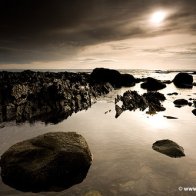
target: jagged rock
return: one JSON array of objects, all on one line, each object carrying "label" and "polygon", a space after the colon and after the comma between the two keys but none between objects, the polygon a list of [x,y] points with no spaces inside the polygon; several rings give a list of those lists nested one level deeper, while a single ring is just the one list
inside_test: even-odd
[{"label": "jagged rock", "polygon": [[196,109],[195,109],[191,111],[193,112],[192,113],[196,116]]},{"label": "jagged rock", "polygon": [[178,99],[173,102],[176,106],[183,106],[188,105],[188,101],[185,99]]},{"label": "jagged rock", "polygon": [[150,77],[147,77],[145,82],[141,84],[141,88],[146,89],[150,91],[155,91],[160,90],[166,87],[166,85],[160,81]]},{"label": "jagged rock", "polygon": [[166,99],[164,95],[160,93],[156,92],[152,92],[144,93],[143,95],[139,95],[136,91],[127,91],[122,95],[124,96],[117,96],[117,99],[116,97],[115,102],[120,99],[121,102],[122,100],[123,106],[122,104],[122,109],[121,111],[117,105],[116,108],[116,119],[122,112],[123,111],[128,110],[133,111],[137,109],[139,109],[142,111],[143,111],[147,108],[149,108],[148,112],[146,113],[150,114],[154,114],[157,112],[163,111],[166,109],[161,105],[161,101],[163,101]]},{"label": "jagged rock", "polygon": [[193,82],[193,76],[187,73],[178,73],[173,80],[174,85],[179,88],[192,88]]},{"label": "jagged rock", "polygon": [[115,107],[116,113],[115,118],[117,118],[122,114],[123,110],[122,108],[117,105],[115,105]]},{"label": "jagged rock", "polygon": [[110,83],[106,83],[96,84],[90,83],[90,75],[86,73],[82,73],[60,72],[56,73],[50,72],[35,72],[27,70],[22,72],[0,72],[0,122],[9,121],[14,119],[18,122],[22,122],[27,121],[33,122],[38,119],[47,123],[57,123],[72,115],[72,113],[87,109],[87,108],[91,107],[91,101],[92,97],[97,97],[109,93],[113,88]]},{"label": "jagged rock", "polygon": [[85,140],[82,136],[74,132],[56,132],[52,133],[48,133],[39,136],[32,139],[20,142],[14,145],[7,150],[1,157],[0,163],[1,167],[1,174],[3,182],[8,185],[16,189],[23,191],[39,192],[42,191],[61,191],[75,184],[82,182],[86,176],[92,161],[92,156]]},{"label": "jagged rock", "polygon": [[167,140],[160,140],[155,142],[152,147],[153,149],[154,150],[161,153],[174,158],[185,156],[183,147],[179,146],[178,144],[170,140],[166,139]]}]

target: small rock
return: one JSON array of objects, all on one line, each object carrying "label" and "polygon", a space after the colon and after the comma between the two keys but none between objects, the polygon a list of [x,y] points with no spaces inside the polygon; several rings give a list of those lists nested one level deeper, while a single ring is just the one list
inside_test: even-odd
[{"label": "small rock", "polygon": [[185,99],[178,99],[173,102],[173,103],[178,106],[181,106],[188,105],[188,101]]},{"label": "small rock", "polygon": [[169,116],[164,116],[165,118],[170,119],[179,119],[177,117]]},{"label": "small rock", "polygon": [[152,147],[153,149],[154,150],[161,153],[171,157],[173,158],[177,158],[180,157],[185,156],[183,147],[180,146],[176,143],[170,140],[166,139],[164,140],[160,140],[155,142]]},{"label": "small rock", "polygon": [[115,118],[117,118],[122,114],[123,110],[122,108],[117,105],[115,105],[115,107],[116,113]]},{"label": "small rock", "polygon": [[196,116],[196,109],[195,109],[191,111],[193,112],[192,113]]},{"label": "small rock", "polygon": [[172,95],[178,95],[178,93],[176,92],[172,93],[168,93],[167,95],[171,96]]}]

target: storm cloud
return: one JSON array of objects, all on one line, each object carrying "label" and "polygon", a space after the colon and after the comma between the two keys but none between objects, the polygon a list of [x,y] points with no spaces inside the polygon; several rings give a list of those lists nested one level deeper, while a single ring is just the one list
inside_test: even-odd
[{"label": "storm cloud", "polygon": [[[196,26],[195,22],[196,6],[196,1],[194,0],[117,0],[55,0],[0,0],[0,63],[30,63],[36,61],[61,60],[67,57],[73,56],[83,48],[88,46],[113,41],[134,38],[142,38],[163,35],[170,33],[182,33],[195,34]],[[172,10],[171,14],[167,17],[165,26],[159,29],[154,30],[147,25],[148,17],[152,11],[158,8]]]}]

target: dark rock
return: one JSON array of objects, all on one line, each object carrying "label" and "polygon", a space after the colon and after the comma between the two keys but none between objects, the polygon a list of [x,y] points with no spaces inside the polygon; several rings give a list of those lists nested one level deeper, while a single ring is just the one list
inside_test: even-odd
[{"label": "dark rock", "polygon": [[95,84],[105,83],[109,83],[115,88],[119,88],[123,86],[127,87],[134,86],[135,84],[135,79],[132,75],[128,74],[122,74],[116,70],[103,68],[97,68],[93,70],[90,76],[91,83],[94,85]]},{"label": "dark rock", "polygon": [[185,156],[184,151],[184,149],[176,143],[170,140],[166,139],[167,140],[160,140],[155,142],[152,147],[153,149],[154,150],[161,153],[174,158]]},{"label": "dark rock", "polygon": [[91,102],[92,98],[100,96],[109,93],[113,88],[111,84],[107,83],[96,84],[90,83],[90,75],[86,73],[82,73],[60,72],[56,73],[50,72],[35,72],[27,70],[23,72],[0,72],[0,122],[15,120],[18,123],[27,121],[32,122],[39,120],[43,121],[46,123],[57,123],[72,115],[72,114],[82,110],[85,110],[91,107]]},{"label": "dark rock", "polygon": [[163,81],[162,82],[162,83],[167,84],[171,84],[173,82],[170,80],[165,80]]},{"label": "dark rock", "polygon": [[193,82],[193,76],[187,73],[178,73],[173,80],[174,85],[179,88],[192,88]]},{"label": "dark rock", "polygon": [[141,84],[141,88],[146,89],[150,91],[155,91],[160,90],[166,87],[166,85],[160,81],[150,77],[147,77],[145,82]]},{"label": "dark rock", "polygon": [[157,112],[163,111],[166,109],[161,105],[161,101],[163,101],[166,99],[164,95],[160,93],[156,92],[152,92],[144,93],[143,95],[139,95],[136,91],[127,91],[122,95],[124,96],[117,96],[115,103],[116,102],[120,100],[123,103],[122,108],[116,105],[116,119],[123,111],[127,110],[134,111],[137,109],[141,109],[139,110],[143,111],[147,108],[149,108],[148,112],[146,113],[150,114],[154,114]]},{"label": "dark rock", "polygon": [[122,108],[117,105],[115,105],[115,107],[116,113],[115,118],[117,118],[122,114],[123,110]]},{"label": "dark rock", "polygon": [[90,76],[92,82],[97,83],[107,83],[107,82],[111,84],[113,87],[117,87],[117,88],[121,86],[121,76],[120,72],[119,72],[116,70],[101,68],[97,68],[93,70]]},{"label": "dark rock", "polygon": [[161,102],[165,101],[166,99],[164,95],[158,92],[147,92],[149,93],[145,93],[144,92],[143,97],[146,99],[149,106],[149,111],[146,113],[151,114],[155,114],[157,112],[165,111],[165,109],[162,105]]},{"label": "dark rock", "polygon": [[188,105],[188,101],[185,99],[178,99],[173,102],[176,106],[183,106]]},{"label": "dark rock", "polygon": [[172,93],[168,93],[167,95],[171,96],[172,95],[178,95],[178,93],[176,92]]},{"label": "dark rock", "polygon": [[196,109],[195,109],[191,111],[193,112],[192,113],[196,116]]},{"label": "dark rock", "polygon": [[135,79],[132,75],[128,74],[121,74],[121,86],[128,87],[134,86],[135,84]]},{"label": "dark rock", "polygon": [[164,116],[165,118],[170,119],[179,119],[177,117],[169,116]]},{"label": "dark rock", "polygon": [[8,185],[16,189],[27,192],[28,191],[34,192],[47,191],[61,191],[75,184],[82,182],[86,176],[92,161],[92,156],[85,140],[82,136],[76,133],[72,132],[57,132],[55,133],[48,133],[16,144],[9,148],[1,157],[1,174],[3,182]]}]

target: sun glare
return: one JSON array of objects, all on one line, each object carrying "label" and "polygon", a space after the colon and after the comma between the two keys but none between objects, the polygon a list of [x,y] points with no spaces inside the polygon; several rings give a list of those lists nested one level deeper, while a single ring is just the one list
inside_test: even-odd
[{"label": "sun glare", "polygon": [[153,13],[150,19],[151,23],[156,25],[160,25],[164,20],[166,17],[166,12],[165,12],[161,10],[159,11],[157,11]]}]

